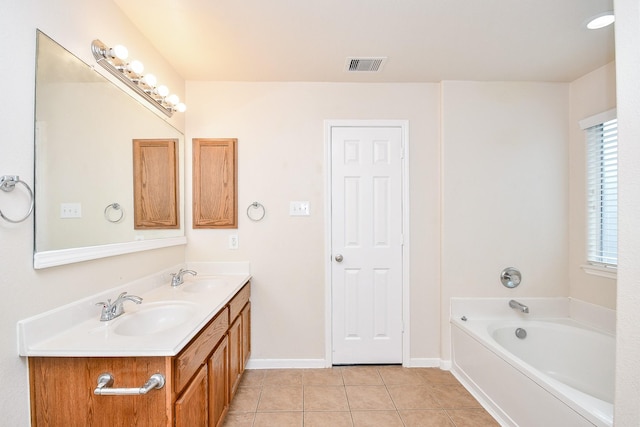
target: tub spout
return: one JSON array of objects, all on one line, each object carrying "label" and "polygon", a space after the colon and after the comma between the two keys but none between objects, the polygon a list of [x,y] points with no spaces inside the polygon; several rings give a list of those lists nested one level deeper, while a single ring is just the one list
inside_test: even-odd
[{"label": "tub spout", "polygon": [[525,305],[520,303],[515,300],[510,300],[509,302],[509,306],[514,309],[516,309],[522,312],[523,313],[529,313],[529,309],[528,306]]}]

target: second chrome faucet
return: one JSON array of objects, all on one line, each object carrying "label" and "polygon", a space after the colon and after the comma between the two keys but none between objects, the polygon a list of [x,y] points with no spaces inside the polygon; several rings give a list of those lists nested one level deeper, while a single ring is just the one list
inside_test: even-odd
[{"label": "second chrome faucet", "polygon": [[197,275],[197,271],[181,269],[176,273],[172,273],[171,286],[175,287],[178,286],[184,282],[184,275],[186,274]]}]

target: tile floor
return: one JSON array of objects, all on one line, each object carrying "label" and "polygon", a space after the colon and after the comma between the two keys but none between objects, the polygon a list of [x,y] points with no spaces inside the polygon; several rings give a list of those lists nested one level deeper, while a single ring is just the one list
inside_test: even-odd
[{"label": "tile floor", "polygon": [[499,425],[457,381],[449,372],[434,368],[405,368],[398,366],[351,366],[325,369],[246,370],[226,418],[223,427],[375,427],[486,427]]}]

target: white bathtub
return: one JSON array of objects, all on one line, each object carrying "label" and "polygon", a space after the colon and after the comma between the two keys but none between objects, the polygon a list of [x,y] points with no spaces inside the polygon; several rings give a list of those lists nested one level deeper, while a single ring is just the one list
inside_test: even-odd
[{"label": "white bathtub", "polygon": [[[504,316],[500,317],[493,313],[490,318],[471,309],[469,315],[461,314],[459,310],[452,310],[452,371],[488,409],[502,425],[526,427],[551,426],[567,427],[576,426],[612,426],[615,354],[615,339],[613,334],[599,331],[567,317],[552,317],[534,314],[539,301],[533,301],[531,305],[524,299],[519,301],[529,305],[532,315],[517,313],[508,307],[508,300],[503,300]],[[517,328],[526,330],[526,339],[518,338],[515,333]]]}]

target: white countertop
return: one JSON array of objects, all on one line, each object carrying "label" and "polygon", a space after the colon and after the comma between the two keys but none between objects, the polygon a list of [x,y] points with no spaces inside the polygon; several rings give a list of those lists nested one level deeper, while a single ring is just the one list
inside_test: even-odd
[{"label": "white countertop", "polygon": [[[250,279],[248,263],[219,264],[213,263],[194,263],[186,266],[199,272],[197,276],[185,275],[184,283],[176,287],[169,286],[169,271],[177,271],[177,267],[131,283],[18,322],[19,355],[24,356],[79,357],[153,356],[174,356],[211,320]],[[164,304],[190,306],[190,316],[180,323],[158,332],[131,336],[118,333],[119,327],[131,315]],[[143,302],[138,305],[130,301],[124,301],[124,314],[110,321],[100,321],[101,307],[94,305],[109,298],[113,301],[120,293],[125,291],[143,298]],[[198,289],[198,283],[215,280],[215,285]]]}]

